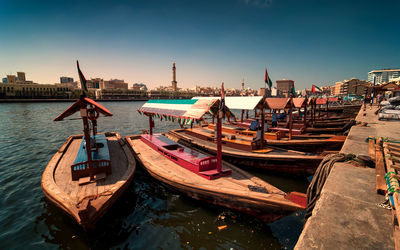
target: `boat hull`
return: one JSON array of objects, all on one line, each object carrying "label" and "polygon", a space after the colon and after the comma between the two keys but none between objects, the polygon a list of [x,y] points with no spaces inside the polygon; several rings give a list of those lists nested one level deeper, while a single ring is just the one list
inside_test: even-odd
[{"label": "boat hull", "polygon": [[[163,168],[171,169],[170,174],[162,169],[157,167],[160,163],[156,163],[155,159],[162,156],[156,151],[144,145],[140,142],[139,136],[127,136],[126,139],[131,146],[138,163],[153,177],[169,187],[171,189],[194,199],[221,206],[227,207],[233,210],[253,215],[261,219],[266,222],[271,222],[303,208],[300,206],[284,198],[285,193],[273,187],[260,179],[249,174],[226,162],[223,163],[224,167],[232,169],[232,177],[224,177],[214,180],[207,180],[197,176],[189,171],[170,161],[165,161]],[[268,190],[273,190],[274,194],[266,194],[255,192],[251,192],[246,185],[250,184],[268,188]],[[228,185],[239,186],[244,186],[238,190],[230,189]]]},{"label": "boat hull", "polygon": [[[109,146],[113,173],[102,180],[84,185],[79,186],[78,181],[72,181],[70,167],[74,158],[74,150],[80,142],[82,135],[76,135],[70,136],[50,161],[43,172],[41,182],[42,189],[46,197],[49,201],[68,215],[85,229],[93,229],[96,223],[107,211],[118,198],[119,198],[129,185],[133,178],[136,167],[136,163],[132,154],[129,148],[118,133],[106,133]],[[123,164],[123,171],[121,169]]]},{"label": "boat hull", "polygon": [[[282,174],[282,173],[289,174],[293,176],[308,176],[314,173],[324,156],[320,155],[295,154],[285,155],[279,153],[271,154],[253,153],[241,150],[233,149],[223,146],[222,149],[222,154],[225,160],[233,164],[242,168],[253,168],[262,169],[271,172]],[[172,138],[180,143],[185,144],[212,154],[216,154],[217,150],[214,143],[206,141],[193,137],[191,137],[183,133],[183,130],[172,130],[168,133]]]}]

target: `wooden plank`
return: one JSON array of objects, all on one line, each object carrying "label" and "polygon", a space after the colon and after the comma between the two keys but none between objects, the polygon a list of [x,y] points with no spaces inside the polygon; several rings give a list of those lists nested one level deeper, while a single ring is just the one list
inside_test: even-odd
[{"label": "wooden plank", "polygon": [[400,250],[400,232],[399,225],[395,225],[394,228],[394,236],[393,234],[395,246],[395,250]]},{"label": "wooden plank", "polygon": [[375,155],[376,157],[375,150],[375,140],[373,139],[369,139],[369,147],[368,154],[374,161],[375,159]]},{"label": "wooden plank", "polygon": [[[396,164],[392,161],[392,160],[390,156],[390,151],[388,146],[386,142],[384,142],[383,145],[384,153],[384,157],[388,171],[389,172],[393,172],[396,174],[397,174],[397,170],[392,167]],[[400,207],[399,194],[398,192],[394,192],[393,195],[393,202],[392,207],[393,205],[395,210],[394,210],[397,217],[397,221],[400,221]],[[400,183],[396,180],[390,182],[391,186],[394,190],[400,190],[399,184]]]},{"label": "wooden plank", "polygon": [[[383,152],[381,144],[381,139],[379,139],[376,145],[375,155],[375,159],[376,177],[376,190],[378,194],[385,194],[387,190],[387,186],[386,181],[384,177],[386,173],[385,164],[383,158]],[[372,141],[374,140],[370,140],[370,142]]]}]

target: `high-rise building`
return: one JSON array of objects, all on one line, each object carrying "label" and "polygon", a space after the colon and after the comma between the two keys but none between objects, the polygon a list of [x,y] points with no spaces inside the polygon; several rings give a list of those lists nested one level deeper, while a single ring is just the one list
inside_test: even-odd
[{"label": "high-rise building", "polygon": [[242,79],[241,89],[243,92],[245,88],[244,85],[244,79]]},{"label": "high-rise building", "polygon": [[177,87],[176,74],[176,69],[175,62],[173,63],[172,72],[172,81],[171,83],[172,91],[177,91]]},{"label": "high-rise building", "polygon": [[374,82],[374,76],[376,80],[375,81],[376,84],[387,83],[387,82],[396,81],[400,80],[400,69],[385,69],[381,70],[373,70],[369,72],[368,73],[368,81],[370,82]]}]

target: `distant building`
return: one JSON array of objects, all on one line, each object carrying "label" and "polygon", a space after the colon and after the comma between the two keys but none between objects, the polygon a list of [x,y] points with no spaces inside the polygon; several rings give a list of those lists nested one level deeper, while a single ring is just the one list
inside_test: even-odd
[{"label": "distant building", "polygon": [[335,85],[334,94],[337,95],[346,95],[350,94],[359,95],[364,95],[366,89],[369,85],[368,81],[361,80],[354,78],[351,79],[342,81],[343,82],[336,82]]},{"label": "distant building", "polygon": [[10,84],[15,84],[17,79],[18,78],[14,75],[7,75],[7,83]]},{"label": "distant building", "polygon": [[143,90],[147,91],[148,90],[147,87],[144,83],[134,83],[132,87],[130,88],[133,90]]},{"label": "distant building", "polygon": [[17,72],[17,81],[23,83],[26,81],[25,72]]},{"label": "distant building", "polygon": [[294,86],[294,82],[293,80],[283,79],[281,80],[277,80],[276,82],[277,86],[278,94],[285,97],[289,97],[289,93],[291,92],[292,88],[293,84]]},{"label": "distant building", "polygon": [[72,77],[68,77],[62,76],[60,78],[60,83],[69,83],[74,82],[74,79]]},{"label": "distant building", "polygon": [[91,79],[86,81],[86,85],[88,89],[104,89],[104,80],[100,78],[93,78]]},{"label": "distant building", "polygon": [[104,81],[104,84],[102,89],[123,89],[127,90],[128,88],[128,83],[124,82],[124,80],[115,79],[111,79],[108,81]]},{"label": "distant building", "polygon": [[5,77],[3,78],[2,79],[2,83],[7,83],[7,78]]},{"label": "distant building", "polygon": [[376,84],[387,83],[392,81],[396,81],[400,80],[400,69],[384,69],[382,70],[373,70],[368,73],[368,80],[369,82],[373,82],[375,76],[376,80],[375,82]]}]

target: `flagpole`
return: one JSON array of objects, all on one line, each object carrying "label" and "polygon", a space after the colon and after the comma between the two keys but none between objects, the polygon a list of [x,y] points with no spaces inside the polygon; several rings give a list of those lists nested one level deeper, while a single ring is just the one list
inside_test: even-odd
[{"label": "flagpole", "polygon": [[217,169],[218,173],[221,173],[222,171],[222,123],[224,100],[224,84],[222,83],[221,91],[221,95],[220,106],[219,110],[217,114]]}]

